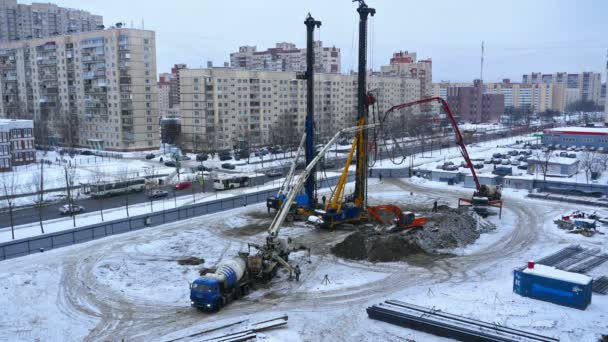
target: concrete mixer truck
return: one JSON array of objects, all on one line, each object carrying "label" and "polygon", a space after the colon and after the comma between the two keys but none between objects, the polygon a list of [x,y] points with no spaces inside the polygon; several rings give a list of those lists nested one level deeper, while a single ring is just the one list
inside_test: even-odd
[{"label": "concrete mixer truck", "polygon": [[217,266],[215,272],[206,274],[193,281],[190,286],[190,297],[192,306],[205,311],[217,311],[232,301],[246,295],[250,290],[252,283],[249,270],[247,266],[247,259],[241,256],[221,261]]}]

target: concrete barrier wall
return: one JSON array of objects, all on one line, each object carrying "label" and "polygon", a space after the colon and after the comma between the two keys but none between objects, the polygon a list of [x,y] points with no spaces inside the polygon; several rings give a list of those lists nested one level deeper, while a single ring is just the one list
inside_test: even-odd
[{"label": "concrete barrier wall", "polygon": [[[160,225],[203,215],[215,213],[257,203],[265,202],[268,197],[277,193],[278,187],[253,193],[243,194],[228,198],[193,204],[163,211],[135,216],[125,218],[72,229],[8,242],[0,243],[0,260],[18,257],[30,254],[57,248],[76,244],[114,235]],[[336,186],[339,177],[331,177],[318,180],[318,188],[324,188]],[[348,181],[354,181],[355,174],[349,174]],[[389,177],[390,172],[385,176]]]}]

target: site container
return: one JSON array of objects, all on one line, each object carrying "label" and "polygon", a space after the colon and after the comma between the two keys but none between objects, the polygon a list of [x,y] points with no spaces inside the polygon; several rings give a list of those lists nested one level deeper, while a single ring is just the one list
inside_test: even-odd
[{"label": "site container", "polygon": [[528,267],[522,271],[518,270],[514,271],[513,291],[518,294],[523,296],[550,302],[561,305],[575,308],[583,310],[591,303],[592,295],[592,278],[582,274],[575,273],[559,270],[553,267],[536,264],[529,262]]}]

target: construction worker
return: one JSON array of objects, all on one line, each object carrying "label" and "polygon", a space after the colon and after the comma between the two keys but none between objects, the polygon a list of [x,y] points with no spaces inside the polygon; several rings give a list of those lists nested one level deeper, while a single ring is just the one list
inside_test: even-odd
[{"label": "construction worker", "polygon": [[382,173],[379,173],[379,181],[382,182]]},{"label": "construction worker", "polygon": [[322,197],[323,206],[325,206],[326,201],[326,197],[324,194]]},{"label": "construction worker", "polygon": [[295,273],[296,281],[299,282],[299,278],[301,273],[301,269],[300,271],[299,265],[296,265],[295,269]]},{"label": "construction worker", "polygon": [[431,211],[436,212],[438,211],[438,204],[436,200],[435,199],[433,206],[433,210]]}]

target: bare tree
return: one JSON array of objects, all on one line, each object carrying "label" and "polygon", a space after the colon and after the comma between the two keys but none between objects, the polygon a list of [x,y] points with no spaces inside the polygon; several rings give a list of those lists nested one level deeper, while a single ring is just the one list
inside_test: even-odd
[{"label": "bare tree", "polygon": [[547,149],[546,151],[542,152],[537,152],[535,155],[538,162],[538,166],[541,170],[543,177],[543,181],[545,181],[549,168],[550,161],[552,156],[552,151]]},{"label": "bare tree", "polygon": [[75,169],[68,166],[64,164],[64,172],[66,188],[67,202],[70,207],[70,213],[73,219],[73,226],[76,227],[75,216],[72,210],[74,205],[74,201],[72,189],[74,185],[75,181]]},{"label": "bare tree", "polygon": [[585,152],[581,155],[579,168],[580,167],[585,173],[586,178],[586,182],[588,185],[590,176],[593,180],[593,175],[596,173],[601,172],[603,166],[598,155],[594,152]]},{"label": "bare tree", "polygon": [[36,195],[35,196],[35,206],[37,209],[41,233],[44,234],[44,229],[42,215],[42,210],[44,202],[44,161],[40,161],[40,169],[32,174],[32,184],[35,190]]},{"label": "bare tree", "polygon": [[9,212],[12,239],[15,240],[13,211],[14,205],[14,200],[16,188],[15,172],[15,171],[2,173],[2,194],[6,201],[8,206]]}]

